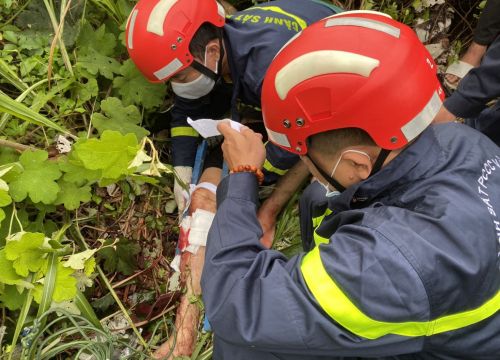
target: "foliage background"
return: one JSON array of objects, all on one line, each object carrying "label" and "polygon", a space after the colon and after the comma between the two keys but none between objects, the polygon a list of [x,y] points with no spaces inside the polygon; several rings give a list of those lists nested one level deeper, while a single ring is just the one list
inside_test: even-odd
[{"label": "foliage background", "polygon": [[[172,191],[173,177],[169,165],[169,110],[172,104],[171,90],[165,84],[152,84],[146,81],[128,58],[124,42],[124,27],[135,0],[0,0],[0,352],[0,359],[27,357],[32,358],[147,358],[150,351],[176,331],[172,326],[177,300],[182,292],[169,265],[174,253],[178,230]],[[409,1],[333,0],[334,4],[350,9],[370,9],[383,11],[415,28],[425,43],[429,45],[442,68],[457,57],[470,41],[483,1],[413,0]],[[277,233],[281,240],[276,246],[291,255],[300,249],[296,197],[283,212]],[[200,331],[197,347],[192,359],[211,358],[211,336]],[[230,1],[238,10],[252,5],[252,1]]]}]

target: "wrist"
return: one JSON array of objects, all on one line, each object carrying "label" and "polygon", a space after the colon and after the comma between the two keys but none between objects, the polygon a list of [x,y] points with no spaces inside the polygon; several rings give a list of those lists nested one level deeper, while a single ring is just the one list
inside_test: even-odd
[{"label": "wrist", "polygon": [[261,169],[253,165],[239,165],[234,167],[230,170],[230,174],[245,172],[253,173],[256,177],[259,185],[261,185],[264,179],[264,175]]}]

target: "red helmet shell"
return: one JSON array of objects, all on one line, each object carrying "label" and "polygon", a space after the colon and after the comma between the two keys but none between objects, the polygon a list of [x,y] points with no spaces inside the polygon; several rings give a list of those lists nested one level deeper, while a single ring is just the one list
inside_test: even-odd
[{"label": "red helmet shell", "polygon": [[133,9],[127,22],[126,31],[126,45],[131,58],[138,68],[150,82],[163,82],[190,65],[193,60],[193,56],[189,50],[189,45],[194,35],[202,24],[207,22],[221,28],[225,22],[225,13],[223,7],[215,0],[140,0]]},{"label": "red helmet shell", "polygon": [[312,135],[336,129],[353,127],[365,130],[380,147],[391,150],[405,146],[428,126],[439,109],[444,95],[436,74],[437,68],[431,56],[411,28],[394,20],[382,13],[353,11],[341,13],[322,20],[306,28],[294,39],[283,47],[273,61],[265,77],[262,94],[262,106],[264,121],[270,140],[288,151],[301,155],[308,153],[306,139]]}]

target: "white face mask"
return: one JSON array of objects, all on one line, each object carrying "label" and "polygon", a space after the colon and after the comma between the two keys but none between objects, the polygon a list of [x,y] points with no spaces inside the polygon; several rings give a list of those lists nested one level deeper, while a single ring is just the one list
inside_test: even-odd
[{"label": "white face mask", "polygon": [[[202,97],[208,94],[213,88],[215,84],[215,81],[204,74],[199,74],[201,75],[191,82],[184,83],[180,83],[171,81],[172,91],[178,96],[188,99],[197,99]],[[207,52],[208,48],[206,46],[204,66],[206,66]],[[216,62],[216,66],[215,73],[219,72],[218,71],[218,62]]]},{"label": "white face mask", "polygon": [[[342,152],[333,169],[330,175],[330,177],[334,178],[334,174],[337,169],[338,165],[339,165],[342,158],[345,153],[352,152],[364,155],[371,161],[371,160],[370,156],[366,153],[358,150],[351,149],[343,152]],[[340,192],[336,190],[331,191],[329,184],[325,184],[321,182],[319,183],[324,187],[326,191],[325,196],[327,197],[331,197],[336,196],[340,194]]]}]

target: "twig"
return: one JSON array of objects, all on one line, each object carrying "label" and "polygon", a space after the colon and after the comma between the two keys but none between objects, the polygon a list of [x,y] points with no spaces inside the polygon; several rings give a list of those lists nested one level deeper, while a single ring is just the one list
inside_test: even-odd
[{"label": "twig", "polygon": [[37,149],[31,146],[25,145],[12,141],[8,140],[0,139],[0,146],[2,146],[12,148],[21,152],[25,151],[26,150],[35,150]]}]

